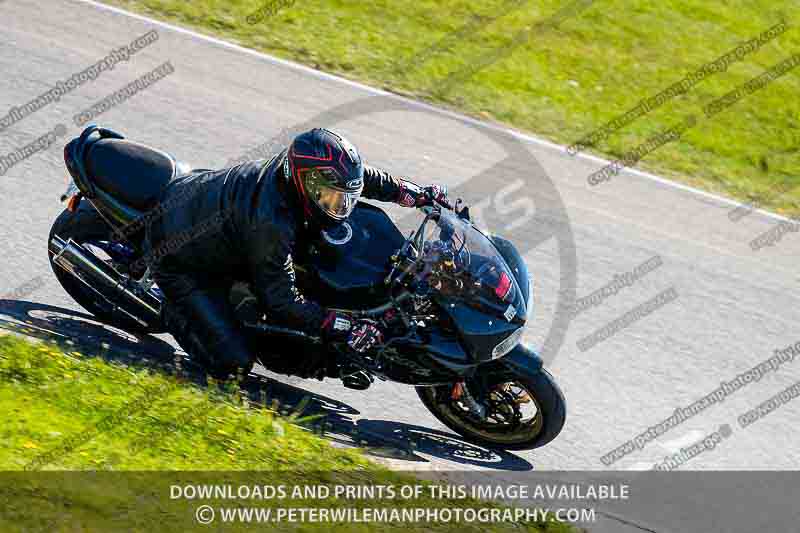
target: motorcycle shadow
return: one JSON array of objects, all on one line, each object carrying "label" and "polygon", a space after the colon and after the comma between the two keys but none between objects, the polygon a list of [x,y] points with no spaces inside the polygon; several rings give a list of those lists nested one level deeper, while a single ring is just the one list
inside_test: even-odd
[{"label": "motorcycle shadow", "polygon": [[492,449],[468,442],[458,435],[422,426],[414,425],[393,421],[361,419],[357,425],[358,431],[371,435],[378,435],[385,439],[407,443],[412,451],[462,465],[477,466],[494,470],[515,471],[525,471],[533,469],[533,465],[525,459],[507,451]]},{"label": "motorcycle shadow", "polygon": [[[411,463],[428,463],[426,456],[466,466],[478,466],[495,470],[512,471],[525,471],[533,469],[532,464],[523,458],[505,451],[491,449],[464,441],[460,436],[435,429],[393,421],[357,418],[360,412],[343,402],[326,397],[302,388],[302,379],[250,374],[242,385],[248,391],[251,401],[260,398],[260,402],[297,422],[300,426],[341,445],[360,447],[369,455]],[[294,383],[286,383],[281,379],[288,379]]]},{"label": "motorcycle shadow", "polygon": [[[391,421],[354,418],[362,413],[348,404],[282,381],[284,376],[271,377],[258,373],[252,373],[241,381],[240,388],[246,391],[251,402],[276,411],[300,427],[318,434],[340,445],[362,447],[369,455],[414,463],[430,462],[425,456],[469,466],[479,466],[496,470],[530,471],[534,466],[523,458],[505,451],[493,450],[466,442],[457,435],[430,428]],[[41,303],[13,300],[0,300],[0,329],[52,343],[67,351],[77,351],[86,356],[100,357],[107,361],[137,366],[145,366],[155,371],[173,375],[179,372],[183,378],[199,386],[207,387],[207,376],[202,369],[185,361],[183,352],[164,340],[152,335],[136,335],[103,323],[85,313]],[[287,378],[299,385],[303,380]]]},{"label": "motorcycle shadow", "polygon": [[421,426],[392,421],[355,418],[361,413],[350,405],[302,388],[303,379],[278,375],[271,375],[251,374],[241,384],[242,389],[247,391],[250,400],[271,409],[292,420],[298,425],[340,445],[362,448],[368,455],[412,463],[429,463],[428,456],[462,465],[479,466],[496,470],[526,471],[533,468],[532,464],[516,455],[503,451],[493,450],[464,441],[457,435]]},{"label": "motorcycle shadow", "polygon": [[42,303],[14,300],[0,300],[0,330],[14,333],[52,343],[64,350],[72,352],[76,351],[84,355],[100,357],[109,361],[153,367],[163,371],[174,372],[175,355],[181,353],[166,341],[151,335],[136,335],[103,323],[88,314]]}]

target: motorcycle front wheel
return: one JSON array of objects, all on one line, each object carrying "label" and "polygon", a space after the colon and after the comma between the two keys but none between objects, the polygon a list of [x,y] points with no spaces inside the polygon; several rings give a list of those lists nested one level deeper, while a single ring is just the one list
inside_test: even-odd
[{"label": "motorcycle front wheel", "polygon": [[[566,403],[562,393],[551,374],[543,368],[531,373],[494,372],[479,379],[469,379],[460,386],[467,388],[468,397],[463,391],[454,390],[454,385],[416,387],[417,392],[424,405],[438,420],[470,442],[490,448],[509,450],[524,450],[542,447],[552,441],[562,430],[566,416]],[[475,403],[479,404],[483,412],[475,412]],[[469,397],[483,401],[471,402]]]}]

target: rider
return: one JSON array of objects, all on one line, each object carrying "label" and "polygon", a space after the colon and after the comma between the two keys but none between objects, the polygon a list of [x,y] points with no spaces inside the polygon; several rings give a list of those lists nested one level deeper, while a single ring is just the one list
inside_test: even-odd
[{"label": "rider", "polygon": [[[249,281],[262,313],[286,325],[326,340],[346,340],[351,350],[362,353],[378,342],[383,334],[373,321],[354,320],[340,312],[327,310],[302,295],[296,286],[293,259],[320,230],[330,230],[348,218],[360,196],[412,208],[446,200],[446,188],[436,185],[422,187],[365,164],[354,145],[333,130],[318,128],[299,134],[287,149],[268,160],[251,161],[223,170],[197,170],[173,180],[160,195],[163,214],[150,230],[150,247],[161,252],[152,275],[166,296],[165,319],[170,330],[187,353],[205,362],[213,374],[225,377],[240,368],[247,372],[252,367],[254,346],[249,346],[226,294],[227,281]],[[344,385],[363,390],[371,381],[366,373],[342,371]],[[319,366],[328,363],[305,353],[310,374],[319,376]]]}]

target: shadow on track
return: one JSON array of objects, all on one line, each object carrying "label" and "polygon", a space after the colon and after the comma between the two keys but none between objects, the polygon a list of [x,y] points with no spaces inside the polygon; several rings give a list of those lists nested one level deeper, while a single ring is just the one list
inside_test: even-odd
[{"label": "shadow on track", "polygon": [[[425,427],[383,420],[355,419],[360,412],[348,404],[257,373],[252,373],[240,384],[252,403],[265,405],[284,415],[299,419],[304,427],[342,445],[364,447],[369,455],[410,462],[429,462],[421,454],[467,466],[477,466],[498,470],[529,470],[533,468],[529,462],[511,453],[492,450],[466,442],[457,435]],[[147,367],[152,370],[175,375],[177,362],[181,364],[181,375],[198,386],[207,387],[206,375],[203,370],[185,359],[185,354],[160,338],[150,335],[136,335],[105,324],[88,314],[45,304],[24,301],[0,300],[0,329],[53,343],[68,352],[76,351],[84,355],[124,364]]]}]

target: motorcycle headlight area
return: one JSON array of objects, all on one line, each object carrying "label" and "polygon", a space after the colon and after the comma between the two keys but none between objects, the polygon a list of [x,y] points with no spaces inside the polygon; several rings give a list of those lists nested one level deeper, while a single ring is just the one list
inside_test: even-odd
[{"label": "motorcycle headlight area", "polygon": [[524,328],[520,327],[504,340],[495,346],[492,352],[492,359],[496,359],[504,356],[518,345],[524,332]]}]

